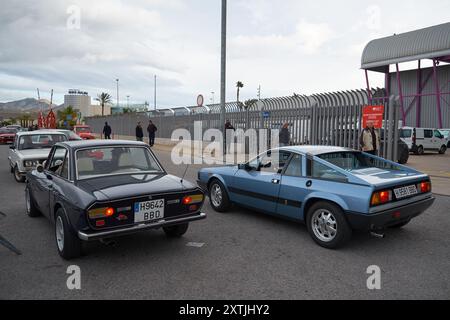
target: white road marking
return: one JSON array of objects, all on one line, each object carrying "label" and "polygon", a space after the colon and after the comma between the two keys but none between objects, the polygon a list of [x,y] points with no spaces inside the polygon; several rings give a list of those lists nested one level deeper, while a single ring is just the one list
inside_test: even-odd
[{"label": "white road marking", "polygon": [[185,245],[188,247],[201,248],[206,244],[204,243],[190,242]]}]

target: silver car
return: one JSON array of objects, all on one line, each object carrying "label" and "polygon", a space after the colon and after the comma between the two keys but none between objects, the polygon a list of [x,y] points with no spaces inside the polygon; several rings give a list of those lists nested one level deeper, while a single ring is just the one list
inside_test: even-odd
[{"label": "silver car", "polygon": [[22,132],[18,132],[15,139],[14,143],[10,148],[8,157],[10,165],[11,171],[14,175],[14,177],[17,182],[24,182],[25,180],[26,173],[35,169],[38,164],[42,164],[48,157],[50,151],[54,144],[58,142],[67,141],[68,139],[64,133],[53,131],[38,130],[40,131]]}]

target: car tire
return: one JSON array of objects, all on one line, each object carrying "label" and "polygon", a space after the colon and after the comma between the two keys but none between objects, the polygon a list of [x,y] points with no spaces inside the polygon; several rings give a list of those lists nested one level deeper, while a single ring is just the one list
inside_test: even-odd
[{"label": "car tire", "polygon": [[16,165],[13,170],[13,174],[16,181],[16,182],[20,183],[24,183],[25,181],[25,177],[20,175],[20,173],[18,169],[18,166]]},{"label": "car tire", "polygon": [[439,153],[439,154],[444,155],[446,153],[447,149],[448,148],[444,145],[440,148]]},{"label": "car tire", "polygon": [[228,211],[230,209],[231,205],[228,194],[224,186],[219,180],[215,179],[210,183],[209,188],[209,195],[210,203],[214,210],[218,212],[224,213]]},{"label": "car tire", "polygon": [[419,146],[417,149],[417,150],[416,154],[419,155],[424,155],[424,150],[423,146]]},{"label": "car tire", "polygon": [[168,227],[164,227],[163,229],[167,237],[172,238],[181,238],[187,231],[189,227],[189,223],[184,223],[186,224],[182,224],[174,226]]},{"label": "car tire", "polygon": [[34,198],[31,193],[29,187],[28,189],[28,185],[25,190],[26,208],[26,212],[29,217],[33,218],[41,216],[41,214],[39,210],[37,208],[35,204]]},{"label": "car tire", "polygon": [[57,210],[55,218],[55,236],[56,246],[59,254],[63,259],[68,260],[80,257],[82,252],[82,245],[81,241],[78,237],[73,231],[70,227],[66,217],[62,208]]},{"label": "car tire", "polygon": [[319,245],[328,249],[336,249],[341,247],[351,239],[352,234],[352,230],[346,219],[344,213],[340,207],[332,203],[325,201],[320,201],[316,203],[308,210],[306,222],[308,231],[313,240]]},{"label": "car tire", "polygon": [[409,152],[402,152],[402,153],[398,161],[398,163],[403,165],[407,164],[407,163],[409,159]]},{"label": "car tire", "polygon": [[388,228],[392,229],[398,229],[402,228],[410,223],[411,220],[407,220],[409,221],[406,221],[393,225]]}]

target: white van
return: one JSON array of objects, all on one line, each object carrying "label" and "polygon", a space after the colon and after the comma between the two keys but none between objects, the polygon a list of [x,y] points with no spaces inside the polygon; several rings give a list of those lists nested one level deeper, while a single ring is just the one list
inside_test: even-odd
[{"label": "white van", "polygon": [[448,140],[444,136],[439,130],[430,128],[422,128],[404,127],[400,129],[400,138],[407,144],[410,151],[415,153],[419,155],[423,155],[425,151],[435,151],[440,153],[438,154],[446,154]]}]

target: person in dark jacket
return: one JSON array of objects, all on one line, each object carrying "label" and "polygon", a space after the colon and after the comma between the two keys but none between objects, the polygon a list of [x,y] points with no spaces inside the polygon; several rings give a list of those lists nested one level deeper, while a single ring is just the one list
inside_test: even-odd
[{"label": "person in dark jacket", "polygon": [[143,142],[144,134],[143,129],[141,123],[142,122],[138,122],[136,129],[136,140],[142,142]]},{"label": "person in dark jacket", "polygon": [[149,136],[149,143],[150,147],[152,147],[154,146],[156,133],[158,129],[157,128],[150,119],[147,129]]},{"label": "person in dark jacket", "polygon": [[280,147],[290,146],[290,137],[289,124],[287,123],[285,123],[282,128],[279,134],[279,139]]},{"label": "person in dark jacket", "polygon": [[109,126],[108,122],[105,122],[105,125],[103,129],[103,133],[106,140],[111,140],[112,129],[110,125]]},{"label": "person in dark jacket", "polygon": [[225,137],[224,137],[226,144],[225,142],[226,148],[225,153],[229,153],[230,151],[231,142],[230,139],[227,139],[228,134],[230,134],[230,135],[232,134],[227,132],[230,130],[236,131],[236,130],[233,125],[232,125],[230,120],[226,120],[225,127]]}]

